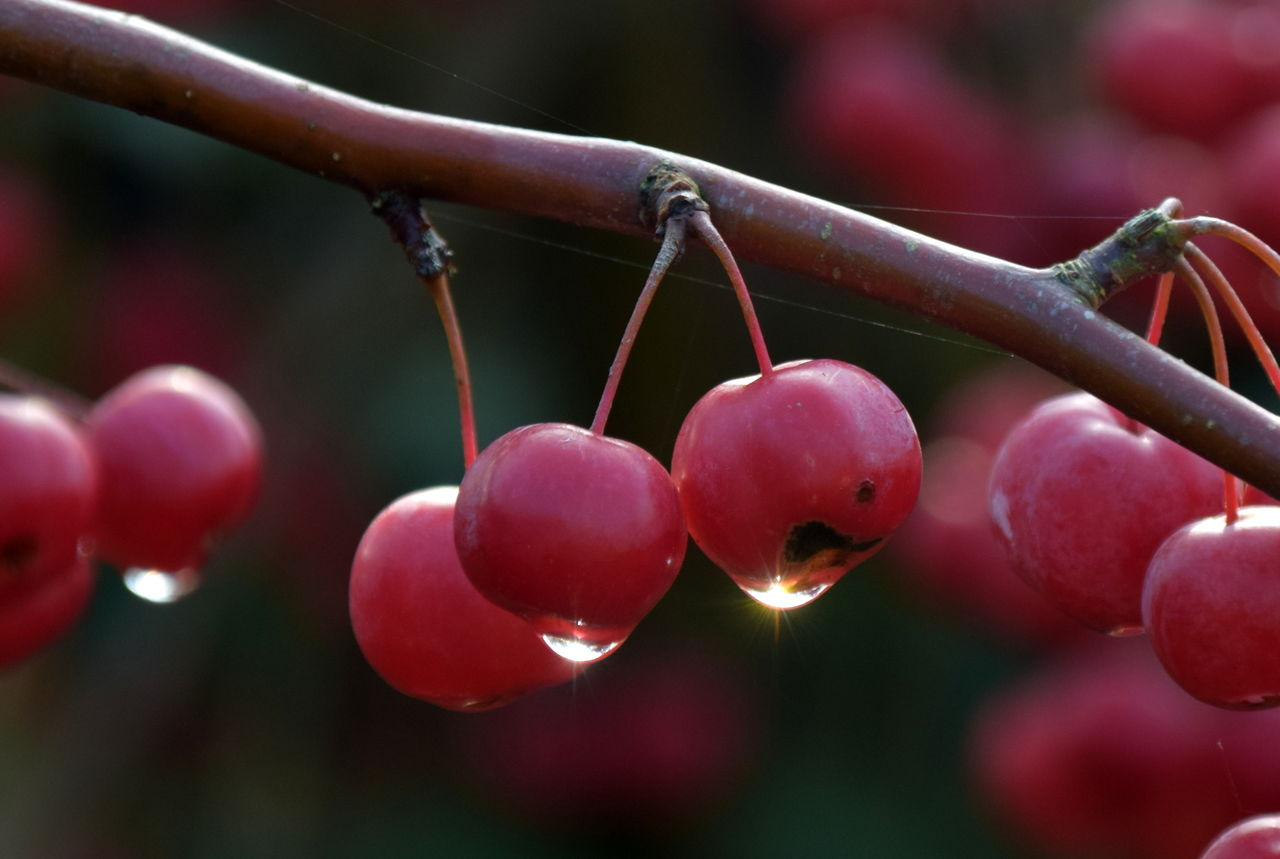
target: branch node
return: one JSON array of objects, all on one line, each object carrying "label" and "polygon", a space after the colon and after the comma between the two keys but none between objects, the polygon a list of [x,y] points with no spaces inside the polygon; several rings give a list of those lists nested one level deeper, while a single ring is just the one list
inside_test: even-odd
[{"label": "branch node", "polygon": [[1170,272],[1181,255],[1187,238],[1173,227],[1173,220],[1163,204],[1160,208],[1147,209],[1137,214],[1106,239],[1095,246],[1082,252],[1074,259],[1056,265],[1053,270],[1056,277],[1070,288],[1082,302],[1094,309],[1143,276]]},{"label": "branch node", "polygon": [[671,217],[688,215],[695,211],[709,211],[710,207],[701,196],[697,183],[685,172],[669,161],[664,160],[651,169],[640,186],[640,215],[642,223],[653,227],[656,235],[662,235],[665,231],[667,222]]},{"label": "branch node", "polygon": [[374,196],[371,203],[371,210],[388,225],[396,242],[401,245],[418,275],[425,279],[435,278],[447,273],[453,273],[452,252],[447,243],[430,222],[424,207],[418,199],[402,191],[385,191]]}]

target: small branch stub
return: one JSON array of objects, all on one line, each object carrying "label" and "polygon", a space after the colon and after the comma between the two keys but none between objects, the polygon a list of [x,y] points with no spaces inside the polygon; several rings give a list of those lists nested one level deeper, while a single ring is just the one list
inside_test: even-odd
[{"label": "small branch stub", "polygon": [[424,279],[436,278],[445,273],[454,273],[452,262],[452,253],[443,237],[435,230],[419,200],[411,195],[400,191],[389,191],[376,194],[371,203],[372,211],[388,225],[396,241],[403,247],[417,274]]},{"label": "small branch stub", "polygon": [[1178,201],[1171,198],[1156,208],[1144,210],[1126,222],[1113,234],[1097,245],[1080,253],[1077,257],[1054,267],[1054,275],[1064,283],[1087,305],[1095,310],[1111,297],[1142,277],[1172,271],[1187,239],[1173,226],[1172,216],[1182,207]]},{"label": "small branch stub", "polygon": [[644,224],[653,226],[656,234],[662,235],[670,218],[676,216],[685,216],[695,211],[709,211],[709,206],[701,196],[697,183],[682,170],[665,160],[652,169],[640,186],[641,219]]}]

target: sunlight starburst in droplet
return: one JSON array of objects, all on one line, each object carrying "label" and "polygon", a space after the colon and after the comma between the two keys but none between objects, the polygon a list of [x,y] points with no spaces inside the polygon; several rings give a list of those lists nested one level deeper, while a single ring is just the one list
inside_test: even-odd
[{"label": "sunlight starburst in droplet", "polygon": [[137,597],[146,601],[159,604],[169,604],[184,598],[198,588],[200,581],[200,574],[198,569],[191,567],[173,571],[132,567],[123,572],[123,581],[127,589]]},{"label": "sunlight starburst in droplet", "polygon": [[771,609],[787,610],[803,606],[811,602],[827,590],[830,585],[816,585],[810,588],[794,590],[776,582],[763,589],[743,588],[744,592],[753,599]]}]

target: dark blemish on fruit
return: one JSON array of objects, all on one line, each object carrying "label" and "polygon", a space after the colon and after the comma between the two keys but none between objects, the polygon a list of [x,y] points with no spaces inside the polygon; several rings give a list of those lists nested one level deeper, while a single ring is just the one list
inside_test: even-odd
[{"label": "dark blemish on fruit", "polygon": [[873,501],[875,497],[875,486],[874,482],[868,479],[863,479],[859,485],[855,497],[859,503],[869,503]]},{"label": "dark blemish on fruit", "polygon": [[847,557],[857,549],[849,537],[838,532],[825,523],[817,521],[810,521],[793,527],[789,534],[784,547],[784,561],[789,564],[803,564],[820,555],[831,555],[835,563],[824,564],[824,566],[834,566],[844,562]]},{"label": "dark blemish on fruit", "polygon": [[29,535],[12,538],[0,546],[0,568],[10,569],[16,571],[22,570],[34,560],[38,550],[38,544],[36,539]]}]

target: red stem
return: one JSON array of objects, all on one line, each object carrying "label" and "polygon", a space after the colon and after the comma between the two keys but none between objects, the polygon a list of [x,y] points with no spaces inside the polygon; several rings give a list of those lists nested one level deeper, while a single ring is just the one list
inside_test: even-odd
[{"label": "red stem", "polygon": [[609,371],[598,407],[590,428],[592,433],[603,434],[622,374],[644,318],[662,279],[670,266],[679,255],[684,243],[685,221],[684,217],[672,217],[666,223],[663,240],[644,285],[638,297]]},{"label": "red stem", "polygon": [[690,216],[691,223],[701,239],[706,243],[717,257],[729,278],[741,308],[761,375],[766,376],[773,372],[773,366],[749,291],[732,252],[712,222],[708,212],[696,211]]},{"label": "red stem", "polygon": [[[1179,278],[1190,287],[1202,313],[1210,340],[1216,382],[1229,388],[1229,371],[1222,327],[1217,311],[1206,285],[1194,268],[1185,258],[1179,258],[1175,263],[1175,271]],[[1238,517],[1239,498],[1237,480],[1229,471],[1223,470],[1224,506],[1227,526],[1234,524]]]},{"label": "red stem", "polygon": [[1158,346],[1166,319],[1170,301],[1174,276],[1172,272],[1167,272],[1160,275],[1145,340],[1154,346]]},{"label": "red stem", "polygon": [[452,299],[447,273],[442,273],[437,276],[424,279],[434,301],[445,331],[455,382],[459,410],[461,439],[463,448],[464,470],[470,468],[478,454],[478,449],[471,380],[460,324]]},{"label": "red stem", "polygon": [[1275,391],[1280,395],[1280,368],[1272,351],[1254,322],[1240,298],[1225,276],[1209,257],[1193,245],[1187,244],[1184,249],[1186,256],[1200,274],[1206,278],[1227,306],[1243,332]]}]

